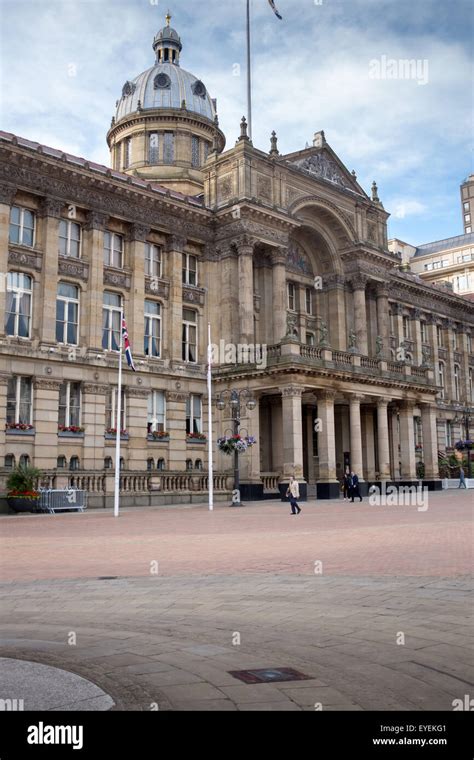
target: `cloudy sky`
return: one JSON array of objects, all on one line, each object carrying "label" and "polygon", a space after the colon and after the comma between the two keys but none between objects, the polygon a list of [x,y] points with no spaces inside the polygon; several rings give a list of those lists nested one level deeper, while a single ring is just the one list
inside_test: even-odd
[{"label": "cloudy sky", "polygon": [[[314,132],[324,128],[327,141],[367,190],[376,178],[382,203],[391,214],[388,233],[415,245],[463,233],[458,184],[474,170],[472,146],[473,109],[471,79],[474,3],[465,0],[275,0],[284,21],[276,19],[265,0],[252,0],[254,65],[254,145],[267,151],[271,130],[278,132],[280,152],[297,150],[312,142]],[[245,0],[0,0],[1,30],[0,128],[108,165],[105,136],[124,82],[153,65],[152,37],[163,24],[168,6],[183,43],[182,66],[201,78],[218,102],[219,118],[230,148],[238,136],[240,119],[246,110],[245,53]],[[414,61],[408,68],[403,62]]]}]

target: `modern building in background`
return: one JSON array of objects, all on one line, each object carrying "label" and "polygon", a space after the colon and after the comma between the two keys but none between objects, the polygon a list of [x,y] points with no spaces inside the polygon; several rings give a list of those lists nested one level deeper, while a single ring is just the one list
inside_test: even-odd
[{"label": "modern building in background", "polygon": [[474,174],[471,174],[462,184],[460,189],[464,232],[467,234],[471,233],[473,229],[474,211]]},{"label": "modern building in background", "polygon": [[[426,481],[436,485],[439,453],[464,435],[458,410],[473,405],[474,307],[456,292],[400,268],[400,256],[387,245],[387,218],[375,184],[368,195],[330,147],[323,131],[316,133],[311,147],[282,156],[273,132],[267,153],[252,145],[243,119],[237,143],[227,151],[216,113],[216,104],[201,80],[181,68],[182,42],[168,20],[153,42],[155,64],[124,85],[107,138],[111,154],[111,169],[7,133],[0,133],[0,271],[5,274],[0,296],[0,408],[5,419],[0,428],[0,487],[16,462],[32,463],[44,472],[44,482],[57,487],[76,485],[89,490],[91,505],[111,504],[115,431],[122,430],[121,492],[125,504],[159,504],[202,499],[207,490],[207,325],[211,324],[213,342],[219,347],[213,369],[214,391],[250,389],[257,404],[244,412],[242,425],[258,442],[241,456],[242,496],[258,498],[275,494],[292,474],[315,490],[320,499],[338,495],[338,479],[348,464],[365,480],[415,482],[422,461]],[[124,308],[137,372],[125,368],[121,417],[116,419],[119,315]],[[216,452],[214,482],[217,498],[227,498],[233,482],[231,458]],[[229,412],[214,410],[214,439],[232,428]]]}]

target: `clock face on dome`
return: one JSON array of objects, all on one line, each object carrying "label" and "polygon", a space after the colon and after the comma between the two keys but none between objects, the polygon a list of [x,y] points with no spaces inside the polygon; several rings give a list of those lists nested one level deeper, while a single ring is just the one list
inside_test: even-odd
[{"label": "clock face on dome", "polygon": [[193,94],[199,97],[205,98],[206,94],[206,88],[204,84],[199,80],[192,85]]}]

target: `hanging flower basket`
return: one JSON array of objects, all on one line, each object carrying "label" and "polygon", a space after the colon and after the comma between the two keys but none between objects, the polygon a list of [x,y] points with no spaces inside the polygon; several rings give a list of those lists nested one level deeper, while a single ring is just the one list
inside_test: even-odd
[{"label": "hanging flower basket", "polygon": [[243,437],[239,435],[235,435],[231,436],[225,436],[218,439],[217,444],[219,450],[228,455],[230,455],[237,451],[240,454],[244,453],[252,446],[256,443],[256,439],[252,436]]},{"label": "hanging flower basket", "polygon": [[455,445],[455,449],[459,451],[470,450],[473,448],[473,441],[471,440],[459,440]]}]

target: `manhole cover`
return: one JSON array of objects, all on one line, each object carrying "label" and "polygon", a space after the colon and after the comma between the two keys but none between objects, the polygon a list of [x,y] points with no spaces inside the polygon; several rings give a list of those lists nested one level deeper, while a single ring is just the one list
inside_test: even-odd
[{"label": "manhole cover", "polygon": [[310,680],[312,677],[290,668],[276,668],[274,669],[263,669],[236,671],[230,671],[229,674],[247,684],[279,682],[293,681]]}]

